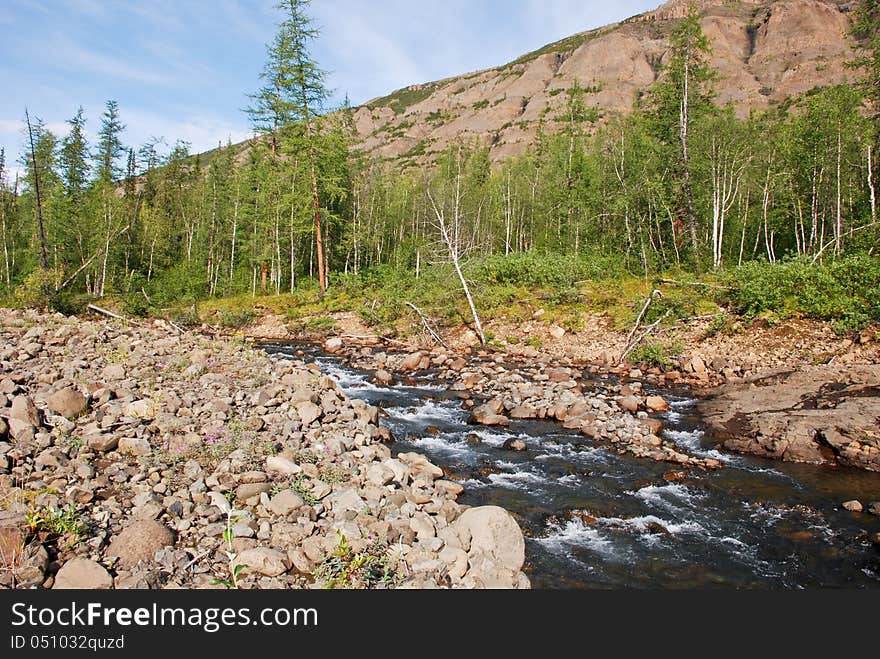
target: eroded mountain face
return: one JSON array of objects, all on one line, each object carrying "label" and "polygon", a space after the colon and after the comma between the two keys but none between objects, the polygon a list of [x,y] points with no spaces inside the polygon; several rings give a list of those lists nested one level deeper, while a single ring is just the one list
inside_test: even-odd
[{"label": "eroded mountain face", "polygon": [[[356,109],[355,122],[362,148],[380,157],[399,159],[413,163],[424,162],[459,137],[475,139],[491,145],[491,157],[497,161],[520,152],[533,142],[542,116],[546,118],[549,131],[565,104],[565,91],[577,82],[586,89],[585,102],[606,117],[632,110],[637,98],[656,81],[668,51],[668,36],[676,20],[686,15],[691,0],[672,0],[656,10],[613,25],[569,37],[497,68],[406,88]],[[852,4],[833,0],[700,0],[703,28],[712,46],[711,62],[719,74],[715,84],[719,104],[732,103],[742,117],[753,109],[764,109],[819,86],[841,83],[856,75],[844,64],[854,56],[849,32]]]}]

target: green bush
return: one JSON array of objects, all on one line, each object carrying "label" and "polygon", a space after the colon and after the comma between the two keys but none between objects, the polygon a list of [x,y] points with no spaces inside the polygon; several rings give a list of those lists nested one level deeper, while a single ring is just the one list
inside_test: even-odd
[{"label": "green bush", "polygon": [[776,315],[781,319],[798,316],[822,320],[835,321],[835,327],[843,331],[857,330],[880,320],[880,257],[861,255],[848,257],[824,264],[813,264],[807,259],[795,259],[773,264],[761,261],[746,264],[729,274],[729,282],[732,288],[727,297],[732,308],[742,315],[749,317]]}]

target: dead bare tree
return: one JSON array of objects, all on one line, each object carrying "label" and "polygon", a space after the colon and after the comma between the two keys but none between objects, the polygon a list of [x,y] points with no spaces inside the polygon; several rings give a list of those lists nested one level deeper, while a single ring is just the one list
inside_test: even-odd
[{"label": "dead bare tree", "polygon": [[481,344],[485,344],[485,336],[468,283],[462,271],[461,261],[473,247],[472,234],[470,238],[465,236],[462,203],[462,155],[460,145],[456,157],[455,168],[455,178],[451,194],[445,190],[438,200],[429,181],[426,181],[426,193],[436,221],[434,225],[438,231],[447,253],[457,275],[469,306],[478,338]]}]

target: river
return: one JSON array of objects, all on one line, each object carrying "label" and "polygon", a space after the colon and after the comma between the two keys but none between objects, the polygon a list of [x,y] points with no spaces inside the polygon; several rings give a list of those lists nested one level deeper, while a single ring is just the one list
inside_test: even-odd
[{"label": "river", "polygon": [[[514,513],[526,536],[526,570],[535,588],[880,588],[880,553],[868,536],[880,531],[880,517],[843,510],[841,502],[855,497],[866,503],[880,498],[880,474],[848,469],[789,464],[719,452],[703,437],[695,400],[685,391],[658,390],[672,406],[663,416],[665,437],[694,455],[722,460],[725,468],[710,472],[689,471],[684,481],[668,482],[663,476],[675,466],[619,454],[555,423],[513,420],[509,428],[486,428],[467,424],[468,413],[455,393],[426,373],[405,386],[381,387],[370,383],[372,372],[347,367],[338,359],[306,346],[266,345],[267,352],[293,357],[298,349],[306,354],[298,358],[317,362],[325,374],[335,379],[347,394],[380,407],[397,441],[391,445],[392,452],[418,451],[456,477],[465,489],[458,502],[470,505],[498,505]],[[525,439],[528,449],[521,453],[501,448],[511,436]]]}]

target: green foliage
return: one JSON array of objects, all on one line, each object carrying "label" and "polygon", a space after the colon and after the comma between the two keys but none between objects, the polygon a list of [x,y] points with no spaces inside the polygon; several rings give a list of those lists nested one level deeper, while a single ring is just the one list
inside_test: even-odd
[{"label": "green foliage", "polygon": [[245,327],[253,322],[258,316],[257,312],[251,308],[245,308],[241,309],[235,309],[225,310],[220,312],[220,326],[229,329],[239,329]]},{"label": "green foliage", "polygon": [[87,529],[86,525],[72,505],[61,509],[48,508],[32,509],[26,514],[26,519],[29,530],[35,534],[46,534],[50,536],[65,538],[71,547],[83,538]]},{"label": "green foliage", "polygon": [[671,364],[671,359],[681,353],[682,346],[676,343],[670,344],[643,342],[633,349],[628,356],[628,360],[632,363],[644,364],[649,367],[668,368]]},{"label": "green foliage", "polygon": [[737,312],[750,317],[771,313],[783,318],[795,316],[834,321],[840,330],[860,329],[870,322],[880,321],[880,258],[873,256],[852,256],[822,264],[813,264],[807,259],[795,259],[775,264],[756,262],[746,264],[729,275],[733,289],[728,296],[730,303]]},{"label": "green foliage", "polygon": [[373,541],[363,550],[355,552],[343,533],[337,532],[339,538],[337,546],[331,555],[320,564],[314,572],[314,577],[328,589],[368,589],[392,586],[399,578],[395,571],[393,562],[388,552],[387,544],[380,541]]}]

